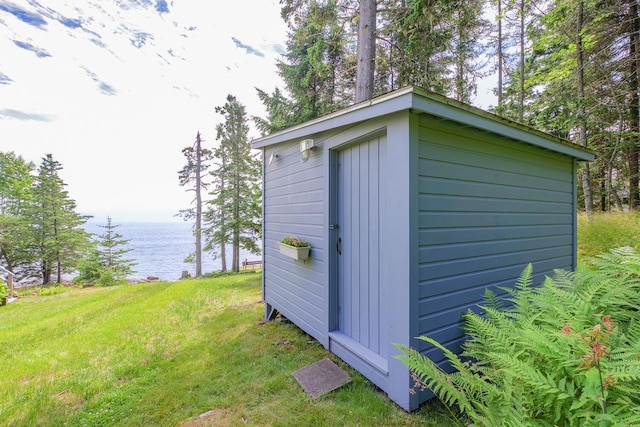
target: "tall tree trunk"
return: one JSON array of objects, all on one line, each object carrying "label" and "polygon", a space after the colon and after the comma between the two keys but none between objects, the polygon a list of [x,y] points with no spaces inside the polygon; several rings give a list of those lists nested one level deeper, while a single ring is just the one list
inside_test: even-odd
[{"label": "tall tree trunk", "polygon": [[49,261],[45,260],[41,260],[42,285],[47,285],[50,283],[52,270],[49,264]]},{"label": "tall tree trunk", "polygon": [[503,102],[503,64],[504,60],[503,55],[503,48],[502,44],[503,40],[502,31],[502,25],[503,21],[502,12],[502,0],[498,0],[498,10],[497,14],[498,18],[498,40],[497,49],[498,73],[497,97],[498,107],[501,107]]},{"label": "tall tree trunk", "polygon": [[525,87],[525,4],[526,0],[521,0],[520,5],[520,28],[519,47],[520,53],[519,63],[520,79],[519,90],[519,122],[523,124],[524,118],[524,109]]},{"label": "tall tree trunk", "polygon": [[[222,273],[227,271],[226,250],[227,236],[226,238],[227,228],[226,221],[225,217],[226,213],[224,209],[220,206],[219,212],[221,220],[220,224],[223,235],[220,244],[220,251],[221,269]],[[222,184],[223,188],[226,185],[223,179]]]},{"label": "tall tree trunk", "polygon": [[607,179],[608,185],[608,193],[613,199],[615,205],[617,209],[621,212],[623,211],[623,204],[621,199],[618,193],[613,185],[613,168],[610,161],[608,165],[608,175]]},{"label": "tall tree trunk", "polygon": [[456,59],[456,100],[463,102],[465,101],[465,80],[464,69],[466,52],[464,51],[463,42],[465,29],[461,25],[457,25],[456,28],[458,40],[458,43]]},{"label": "tall tree trunk", "polygon": [[59,254],[58,253],[58,258],[56,268],[56,275],[57,273],[56,279],[56,283],[61,284],[62,282],[62,269],[61,262]]},{"label": "tall tree trunk", "polygon": [[607,179],[607,171],[603,167],[600,172],[599,181],[600,179],[600,211],[605,212],[609,209],[608,207],[609,203],[608,202]]},{"label": "tall tree trunk", "polygon": [[195,249],[196,277],[202,276],[202,201],[201,192],[202,182],[201,178],[202,168],[202,152],[200,132],[198,130],[196,138],[196,166],[195,177],[196,207],[195,230]]},{"label": "tall tree trunk", "polygon": [[375,64],[375,41],[376,19],[377,12],[376,5],[376,0],[360,0],[360,5],[359,10],[360,14],[358,31],[357,54],[356,83],[355,101],[360,102],[373,98]]},{"label": "tall tree trunk", "polygon": [[233,218],[234,218],[233,233],[232,239],[233,245],[232,270],[237,273],[240,267],[239,257],[240,233],[240,187],[241,183],[239,171],[236,170],[236,175],[234,187],[235,189],[235,196]]},{"label": "tall tree trunk", "polygon": [[[577,114],[579,119],[578,126],[578,143],[584,147],[587,147],[587,130],[585,106],[584,71],[584,54],[582,34],[584,14],[584,5],[582,0],[578,2],[576,37],[576,61],[577,63],[576,84],[578,103]],[[591,176],[589,163],[585,163],[582,170],[582,181],[585,204],[585,210],[588,215],[593,214],[593,197],[591,187]]]},{"label": "tall tree trunk", "polygon": [[640,20],[637,0],[629,0],[632,26],[632,31],[630,32],[629,59],[630,68],[629,83],[629,94],[630,104],[629,109],[630,131],[631,139],[627,153],[629,172],[629,210],[637,209],[640,205],[639,178],[639,156],[640,152],[639,148],[640,144],[638,140],[640,127],[639,120],[640,111],[639,76],[640,61],[638,57],[640,52],[639,45]]}]

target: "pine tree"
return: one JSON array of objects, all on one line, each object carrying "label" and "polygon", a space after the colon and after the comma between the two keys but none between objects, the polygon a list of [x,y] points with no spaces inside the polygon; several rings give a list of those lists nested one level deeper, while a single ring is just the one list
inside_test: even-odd
[{"label": "pine tree", "polygon": [[179,213],[185,220],[194,219],[195,253],[196,276],[202,276],[202,221],[203,209],[202,190],[207,188],[207,183],[202,180],[203,174],[209,166],[206,162],[210,160],[212,155],[211,150],[202,148],[202,139],[198,130],[194,144],[195,145],[187,147],[182,150],[183,154],[187,159],[187,164],[178,173],[181,186],[194,185],[186,191],[195,191],[195,206],[185,210],[181,210]]},{"label": "pine tree", "polygon": [[32,234],[31,222],[27,216],[28,206],[32,198],[32,190],[34,179],[32,174],[35,168],[33,164],[12,152],[4,153],[0,152],[0,260],[3,266],[20,278],[26,276],[33,261],[30,245]]},{"label": "pine tree", "polygon": [[132,260],[123,257],[133,249],[127,248],[129,240],[124,238],[123,235],[117,232],[118,225],[113,225],[111,217],[107,217],[107,224],[99,226],[105,230],[103,234],[98,235],[97,247],[102,268],[112,272],[116,280],[126,279],[127,275],[134,273],[132,267],[137,264]]},{"label": "pine tree", "polygon": [[43,285],[49,284],[52,279],[52,273],[56,273],[56,283],[62,283],[62,272],[70,272],[75,269],[76,265],[90,245],[89,235],[81,227],[89,217],[75,213],[76,205],[74,200],[69,197],[66,186],[59,173],[63,168],[61,164],[53,159],[52,154],[47,154],[42,160],[38,170],[33,191],[34,203],[29,214],[34,229],[36,256],[40,264],[40,272]]},{"label": "pine tree", "polygon": [[261,234],[260,178],[261,174],[260,161],[251,154],[248,134],[249,130],[245,108],[234,96],[228,94],[226,103],[221,107],[216,107],[215,111],[223,116],[225,122],[216,126],[218,146],[213,152],[216,163],[211,173],[213,184],[209,209],[205,216],[208,227],[209,248],[217,247],[221,250],[222,270],[226,271],[226,244],[232,244],[232,271],[238,272],[240,265],[240,247],[255,253],[259,253],[257,242]]}]

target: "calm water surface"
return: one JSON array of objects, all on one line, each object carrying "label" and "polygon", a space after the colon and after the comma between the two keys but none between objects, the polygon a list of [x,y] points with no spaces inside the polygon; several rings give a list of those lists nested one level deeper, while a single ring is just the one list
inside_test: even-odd
[{"label": "calm water surface", "polygon": [[[148,223],[123,223],[119,224],[114,222],[116,232],[122,235],[124,239],[129,240],[127,247],[132,250],[124,256],[138,264],[132,268],[137,271],[129,277],[133,279],[142,279],[152,276],[158,277],[162,280],[176,280],[180,278],[182,271],[188,271],[190,275],[195,275],[195,265],[182,262],[187,256],[195,251],[195,238],[192,232],[192,224],[185,222]],[[203,256],[203,273],[221,269],[220,260],[205,252]],[[106,225],[106,221],[102,223],[93,220],[85,224],[86,231],[95,234],[105,234],[105,229],[99,225]],[[241,251],[241,262],[244,258],[251,260],[260,259],[260,256]],[[231,268],[231,248],[227,248],[227,268]]]}]

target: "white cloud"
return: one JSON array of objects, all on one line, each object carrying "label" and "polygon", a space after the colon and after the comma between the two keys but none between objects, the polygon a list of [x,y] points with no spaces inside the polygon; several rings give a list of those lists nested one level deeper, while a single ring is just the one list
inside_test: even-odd
[{"label": "white cloud", "polygon": [[[8,10],[10,3],[0,0],[0,72],[3,78],[0,88],[0,151],[13,151],[38,164],[45,153],[51,153],[64,167],[62,175],[81,212],[103,217],[134,219],[172,220],[172,215],[187,206],[192,196],[177,184],[177,171],[183,166],[182,148],[192,143],[198,129],[209,144],[215,140],[214,127],[220,120],[213,108],[224,103],[227,94],[234,94],[253,116],[264,112],[253,87],[269,90],[282,84],[276,74],[277,45],[284,45],[286,29],[280,18],[278,2],[261,0],[222,2],[168,2],[169,13],[159,13],[154,2],[142,7],[139,2],[93,1],[80,4],[76,2],[15,2],[10,4],[48,23],[31,24]],[[51,57],[38,57],[33,50],[22,48],[13,42],[16,38],[48,53]],[[237,45],[232,37],[265,55],[258,56]]]}]

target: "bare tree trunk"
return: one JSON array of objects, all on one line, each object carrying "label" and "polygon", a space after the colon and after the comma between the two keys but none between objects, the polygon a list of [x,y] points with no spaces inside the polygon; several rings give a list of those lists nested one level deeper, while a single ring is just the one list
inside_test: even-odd
[{"label": "bare tree trunk", "polygon": [[608,175],[607,179],[608,183],[608,192],[613,198],[616,207],[619,211],[623,212],[623,206],[622,201],[618,193],[613,185],[613,169],[610,163],[608,166]]},{"label": "bare tree trunk", "polygon": [[525,86],[525,4],[526,0],[521,0],[520,5],[520,31],[519,50],[520,48],[519,56],[520,54],[519,63],[520,74],[519,101],[519,122],[523,124],[524,118],[524,108]]},{"label": "bare tree trunk", "polygon": [[232,271],[239,272],[240,264],[239,248],[240,244],[240,224],[239,226],[240,218],[240,180],[239,173],[237,171],[235,181],[235,197],[233,218],[234,218],[233,234],[232,239],[233,244],[232,267]]},{"label": "bare tree trunk", "polygon": [[600,192],[599,190],[600,196],[600,211],[605,212],[608,210],[608,202],[607,179],[607,171],[603,168],[601,168],[600,173]]},{"label": "bare tree trunk", "polygon": [[631,138],[630,145],[627,150],[627,154],[629,170],[629,210],[637,209],[640,205],[639,178],[639,158],[640,152],[639,148],[638,133],[640,129],[639,117],[640,113],[639,75],[640,59],[638,58],[639,50],[640,17],[638,15],[638,5],[636,0],[629,0],[632,26],[633,29],[630,34],[630,40],[629,53],[630,59],[629,92],[630,105],[629,108],[630,130]]},{"label": "bare tree trunk", "polygon": [[503,102],[503,60],[504,62],[503,53],[503,48],[502,43],[503,39],[502,32],[502,0],[498,0],[498,41],[497,47],[498,65],[498,73],[497,98],[498,106],[501,107]]},{"label": "bare tree trunk", "polygon": [[[578,5],[576,51],[576,59],[577,63],[576,84],[578,103],[577,113],[579,118],[578,129],[578,143],[584,147],[587,147],[587,132],[586,115],[584,103],[585,101],[584,78],[584,52],[582,40],[583,20],[584,14],[583,1],[579,1]],[[582,182],[585,204],[585,212],[589,215],[593,214],[593,197],[591,187],[591,176],[589,163],[585,163],[582,170]]]},{"label": "bare tree trunk", "polygon": [[375,41],[376,19],[377,12],[375,0],[360,0],[360,5],[359,9],[360,13],[358,33],[357,54],[356,82],[355,101],[360,102],[373,98],[375,64]]},{"label": "bare tree trunk", "polygon": [[[223,238],[220,244],[220,251],[221,269],[222,273],[227,271],[226,250],[226,237]],[[221,229],[226,235],[226,226],[224,216],[226,213],[221,206],[219,213],[221,216],[221,224],[220,222]],[[223,189],[225,184],[223,179],[222,184]]]},{"label": "bare tree trunk", "polygon": [[618,193],[613,185],[613,164],[614,160],[617,156],[618,148],[620,145],[623,126],[623,121],[621,118],[618,120],[619,126],[618,135],[616,138],[616,143],[608,160],[607,166],[608,170],[608,181],[609,193],[613,196],[615,204],[618,210],[622,212],[624,208],[623,207],[622,201]]},{"label": "bare tree trunk", "polygon": [[195,187],[196,195],[196,207],[195,230],[195,249],[196,277],[202,276],[202,200],[201,193],[202,183],[201,179],[202,165],[202,158],[201,137],[198,130],[196,138],[196,172],[195,179],[196,183]]}]

